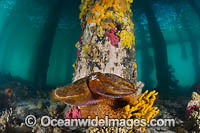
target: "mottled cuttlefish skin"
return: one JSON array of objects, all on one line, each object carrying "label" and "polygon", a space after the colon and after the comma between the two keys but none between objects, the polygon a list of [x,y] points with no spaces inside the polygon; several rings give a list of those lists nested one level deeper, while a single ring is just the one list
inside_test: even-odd
[{"label": "mottled cuttlefish skin", "polygon": [[89,83],[88,85],[90,90],[94,93],[101,95],[105,97],[116,98],[121,98],[128,95],[135,93],[136,91],[134,84],[116,75],[107,73],[104,74],[99,72],[95,72],[97,73],[90,74],[88,78]]},{"label": "mottled cuttlefish skin", "polygon": [[104,74],[99,72],[95,72],[97,73],[93,73],[86,77],[78,80],[75,82],[70,84],[63,87],[57,88],[53,93],[53,98],[57,100],[65,102],[65,103],[78,106],[91,104],[96,103],[103,100],[108,99],[122,98],[122,97],[130,95],[135,93],[136,91],[135,86],[130,82],[116,75],[107,73]]}]

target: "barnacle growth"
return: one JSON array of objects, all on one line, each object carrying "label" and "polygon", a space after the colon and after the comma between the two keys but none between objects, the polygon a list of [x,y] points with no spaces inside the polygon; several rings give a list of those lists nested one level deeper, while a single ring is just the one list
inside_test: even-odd
[{"label": "barnacle growth", "polygon": [[[74,81],[82,78],[93,72],[98,72],[113,73],[131,81],[135,84],[137,74],[136,65],[133,65],[136,63],[135,46],[134,25],[132,19],[132,15],[131,5],[134,0],[81,0],[80,13],[80,18],[81,22],[82,32],[80,40],[76,43],[77,53],[77,58],[75,63],[73,66],[75,70],[73,79]],[[87,64],[89,65],[82,65]]]},{"label": "barnacle growth", "polygon": [[114,28],[115,29],[116,28],[117,29],[116,33],[119,38],[120,36],[120,41],[123,47],[131,49],[132,45],[136,43],[135,42],[133,30],[134,25],[131,18],[132,16],[132,11],[130,7],[133,0],[96,0],[98,1],[90,0],[82,0],[82,3],[80,7],[81,12],[80,15],[80,19],[83,21],[81,22],[86,21],[86,25],[87,24],[95,23],[97,27],[97,36],[101,37],[105,35],[106,31],[108,31]]}]

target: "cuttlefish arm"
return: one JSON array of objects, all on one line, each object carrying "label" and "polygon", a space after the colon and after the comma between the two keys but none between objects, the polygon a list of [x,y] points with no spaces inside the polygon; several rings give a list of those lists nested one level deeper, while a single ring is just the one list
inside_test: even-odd
[{"label": "cuttlefish arm", "polygon": [[130,95],[136,92],[136,90],[134,84],[129,81],[122,78],[116,75],[107,73],[104,74],[99,72],[97,72],[90,75],[89,74],[88,81],[88,85],[91,92],[94,93],[101,95],[105,97],[116,98],[121,98],[125,96]]},{"label": "cuttlefish arm", "polygon": [[92,97],[90,90],[88,88],[86,80],[87,78],[88,77],[84,78],[83,78],[75,82],[70,84],[63,87],[59,87],[54,90],[52,95],[54,100],[61,101],[61,102],[73,105],[81,106],[80,105],[90,104],[94,102],[96,102]]}]

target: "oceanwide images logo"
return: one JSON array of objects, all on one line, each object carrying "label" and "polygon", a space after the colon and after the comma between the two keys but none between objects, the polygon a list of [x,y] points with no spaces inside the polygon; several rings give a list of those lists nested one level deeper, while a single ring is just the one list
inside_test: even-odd
[{"label": "oceanwide images logo", "polygon": [[[40,120],[40,125],[43,127],[50,127],[48,126],[57,127],[91,127],[89,126],[96,127],[126,127],[128,130],[133,128],[134,127],[143,127],[150,126],[154,127],[157,126],[161,127],[165,126],[165,127],[169,126],[174,127],[175,125],[175,120],[173,119],[160,119],[156,120],[156,119],[151,120],[149,124],[147,125],[146,119],[109,119],[108,115],[107,117],[106,115],[104,119],[97,118],[99,117],[97,115],[95,119],[91,119],[90,115],[87,119],[53,119],[48,116],[42,116]],[[29,115],[25,118],[25,122],[26,126],[34,128],[37,122],[37,121],[36,117],[33,115]]]},{"label": "oceanwide images logo", "polygon": [[99,119],[97,115],[95,119],[91,119],[90,116],[86,119],[64,119],[66,120],[60,119],[59,120],[53,119],[52,120],[47,116],[45,116],[41,118],[41,125],[44,127],[53,126],[53,127],[57,126],[61,127],[66,126],[64,127],[69,127],[73,126],[74,127],[85,127],[89,126],[96,127],[106,127],[110,126],[115,127],[127,127],[127,129],[132,129],[134,125],[135,126],[145,126],[146,121],[144,118],[143,121],[130,119],[127,120],[123,119],[109,119],[109,117],[107,116],[105,116],[105,119]]}]

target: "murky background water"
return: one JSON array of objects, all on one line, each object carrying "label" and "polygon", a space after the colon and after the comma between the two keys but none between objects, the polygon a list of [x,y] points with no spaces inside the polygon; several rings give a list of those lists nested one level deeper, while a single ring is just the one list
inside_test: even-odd
[{"label": "murky background water", "polygon": [[[76,51],[75,44],[79,39],[81,35],[81,28],[79,20],[79,9],[80,1],[62,2],[62,9],[54,14],[52,11],[56,9],[56,4],[59,5],[59,2],[43,0],[0,0],[0,72],[3,74],[9,74],[12,76],[16,76],[28,81],[34,82],[41,66],[38,63],[38,56],[43,52],[44,56],[50,44],[50,53],[47,53],[49,57],[43,58],[49,62],[49,67],[47,71],[47,84],[55,86],[60,85],[64,85],[71,82],[72,78],[73,70],[72,66],[76,59],[77,52]],[[159,0],[153,0],[152,9],[156,18],[156,21],[159,25],[167,47],[167,53],[168,61],[175,79],[179,81],[177,89],[179,88],[190,89],[193,84],[199,81],[200,74],[198,69],[199,65],[200,47],[199,49],[200,42],[199,38],[200,32],[200,22],[199,9],[200,5],[197,0],[195,5],[190,3],[188,0]],[[139,5],[137,0],[135,0],[133,8],[133,19],[135,26],[136,45],[138,70],[138,79],[145,83],[145,88],[155,88],[157,84],[154,48],[152,45],[151,37],[148,26],[148,20],[144,11],[141,5]],[[47,43],[45,48],[40,47],[43,43]],[[51,41],[45,42],[46,39]]]}]

